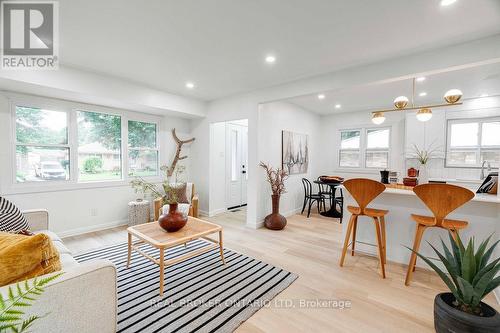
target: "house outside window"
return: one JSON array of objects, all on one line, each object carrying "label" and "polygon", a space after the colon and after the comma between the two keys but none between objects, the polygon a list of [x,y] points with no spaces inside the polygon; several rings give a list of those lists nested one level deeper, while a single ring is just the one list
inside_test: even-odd
[{"label": "house outside window", "polygon": [[122,179],[121,153],[121,116],[87,111],[77,111],[78,145],[78,180],[82,182],[110,180],[118,180]]},{"label": "house outside window", "polygon": [[67,181],[70,177],[70,150],[68,138],[68,114],[63,111],[57,111],[31,107],[19,106],[15,106],[15,178],[17,183],[32,182]]}]

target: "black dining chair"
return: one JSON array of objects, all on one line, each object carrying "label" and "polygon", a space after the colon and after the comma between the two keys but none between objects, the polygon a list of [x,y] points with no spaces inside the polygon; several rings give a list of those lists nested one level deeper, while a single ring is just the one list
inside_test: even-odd
[{"label": "black dining chair", "polygon": [[[318,190],[319,188],[318,194],[323,195],[328,202],[329,202],[330,206],[330,208],[333,204],[335,197],[331,186],[324,184],[318,183]],[[320,176],[316,179],[321,182],[321,178],[325,176]],[[323,208],[326,210],[326,207]]]},{"label": "black dining chair", "polygon": [[334,191],[333,196],[333,204],[339,206],[339,210],[341,213],[340,219],[340,223],[342,223],[343,215],[344,199],[343,192],[342,188],[339,189],[340,193],[340,196],[336,196]]},{"label": "black dining chair", "polygon": [[308,206],[308,211],[307,215],[308,219],[310,216],[311,208],[313,203],[316,202],[317,204],[318,213],[320,213],[320,208],[321,204],[325,205],[325,197],[322,195],[317,193],[313,193],[313,188],[311,183],[308,179],[304,178],[302,178],[302,182],[304,189],[304,198],[303,207],[301,213],[301,215],[304,211],[307,204]]}]

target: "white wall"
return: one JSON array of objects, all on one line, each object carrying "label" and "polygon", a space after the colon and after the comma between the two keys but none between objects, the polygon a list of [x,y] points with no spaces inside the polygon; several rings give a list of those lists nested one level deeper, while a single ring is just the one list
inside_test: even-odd
[{"label": "white wall", "polygon": [[226,210],[226,195],[227,197],[226,188],[226,122],[218,122],[210,125],[210,167],[209,171],[211,184],[213,184],[210,189],[209,202],[210,210],[202,212],[206,215],[213,216]]},{"label": "white wall", "polygon": [[[281,215],[289,216],[301,211],[304,194],[301,179],[306,177],[311,181],[318,177],[322,158],[322,150],[327,147],[321,143],[320,126],[320,116],[316,114],[290,103],[282,102],[269,103],[262,104],[259,109],[259,130],[258,138],[259,142],[258,159],[263,162],[268,163],[274,168],[281,167],[282,143],[282,130],[285,130],[308,135],[309,153],[309,165],[307,174],[300,174],[290,175],[285,184],[287,192],[281,197],[280,208]],[[266,180],[264,169],[259,169],[258,214],[257,216],[260,221],[267,215],[271,213],[272,208],[271,201],[271,192],[270,187]]]},{"label": "white wall", "polygon": [[200,199],[200,210],[204,212],[209,212],[215,210],[210,207],[210,202],[209,198],[217,194],[212,194],[209,192],[218,186],[217,182],[210,176],[211,172],[206,171],[210,160],[210,125],[214,123],[221,122],[244,119],[248,119],[248,157],[249,161],[248,170],[248,186],[247,193],[248,197],[247,224],[251,227],[256,227],[256,205],[257,191],[256,186],[257,178],[257,140],[258,114],[257,110],[258,104],[254,96],[250,95],[245,95],[214,101],[208,104],[207,117],[200,119],[191,120],[191,134],[199,139],[198,144],[191,147],[191,173],[193,182],[195,182]]},{"label": "white wall", "polygon": [[[321,170],[326,174],[338,175],[346,178],[359,177],[366,177],[380,180],[379,169],[351,168],[338,168],[338,150],[340,146],[340,130],[354,128],[374,128],[378,127],[371,122],[371,113],[367,111],[359,111],[361,112],[344,113],[327,116],[323,116],[321,120],[322,143],[330,149],[324,149]],[[391,148],[389,165],[389,169],[401,170],[404,165],[403,157],[405,120],[404,113],[387,113],[386,120],[382,126],[391,128],[390,142]]]},{"label": "white wall", "polygon": [[[49,210],[50,216],[50,229],[62,235],[69,235],[96,230],[127,223],[127,203],[137,197],[128,184],[128,180],[115,182],[111,184],[108,182],[105,187],[100,184],[93,184],[77,185],[63,190],[43,189],[41,183],[40,188],[33,191],[15,187],[13,183],[11,164],[14,157],[13,152],[14,147],[11,135],[11,111],[9,99],[4,95],[0,95],[0,194],[11,200],[22,209],[44,208]],[[133,112],[113,109],[108,109],[112,112],[130,116],[148,117],[160,121],[159,136],[160,140],[160,165],[169,164],[174,157],[176,146],[170,132],[172,128],[176,127],[178,136],[182,138],[190,136],[188,120],[174,117],[151,116]],[[98,109],[102,111],[102,107],[57,100],[50,100],[53,104],[90,109]],[[187,168],[186,178],[189,178],[190,160],[189,158],[184,162]],[[182,152],[190,156],[190,147],[185,147]],[[34,97],[24,96],[29,99]],[[199,142],[194,142],[193,146]]]},{"label": "white wall", "polygon": [[49,71],[12,71],[8,70],[0,71],[0,89],[48,97],[75,101],[83,103],[96,104],[111,107],[154,114],[185,117],[205,117],[205,102],[194,99],[168,93],[140,85],[111,76],[95,73],[64,66],[60,66],[59,70]]}]

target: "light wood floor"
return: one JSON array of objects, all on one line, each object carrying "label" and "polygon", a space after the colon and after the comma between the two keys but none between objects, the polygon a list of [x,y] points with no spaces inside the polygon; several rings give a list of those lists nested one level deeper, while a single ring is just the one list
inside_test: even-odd
[{"label": "light wood floor", "polygon": [[[287,227],[281,231],[272,231],[265,229],[253,230],[244,226],[245,211],[224,213],[216,217],[207,219],[224,226],[225,247],[232,249],[295,273],[300,276],[293,284],[277,296],[271,306],[260,310],[238,328],[238,332],[433,332],[433,299],[436,294],[446,289],[444,285],[434,273],[419,269],[415,272],[412,285],[408,287],[404,286],[405,266],[388,262],[386,269],[387,277],[384,281],[379,275],[377,259],[362,255],[348,256],[344,268],[338,266],[342,241],[341,226],[336,220],[313,215],[308,219],[298,214],[289,218]],[[67,238],[63,240],[74,254],[91,249],[126,241],[125,226],[108,230]],[[313,301],[318,300],[346,300],[351,302],[351,308],[343,309],[308,307],[301,306],[301,300]],[[499,309],[494,297],[490,295],[485,301]],[[295,307],[285,307],[291,303]]]}]

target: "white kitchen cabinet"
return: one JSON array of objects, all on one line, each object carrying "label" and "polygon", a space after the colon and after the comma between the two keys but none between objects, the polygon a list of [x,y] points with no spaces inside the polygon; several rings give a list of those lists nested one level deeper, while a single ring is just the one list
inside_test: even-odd
[{"label": "white kitchen cabinet", "polygon": [[438,149],[437,154],[435,157],[444,158],[446,146],[446,115],[444,111],[440,110],[433,110],[433,116],[429,121],[425,122],[418,121],[416,118],[416,111],[406,112],[405,121],[405,157],[408,158],[414,157],[414,144],[420,149]]}]

